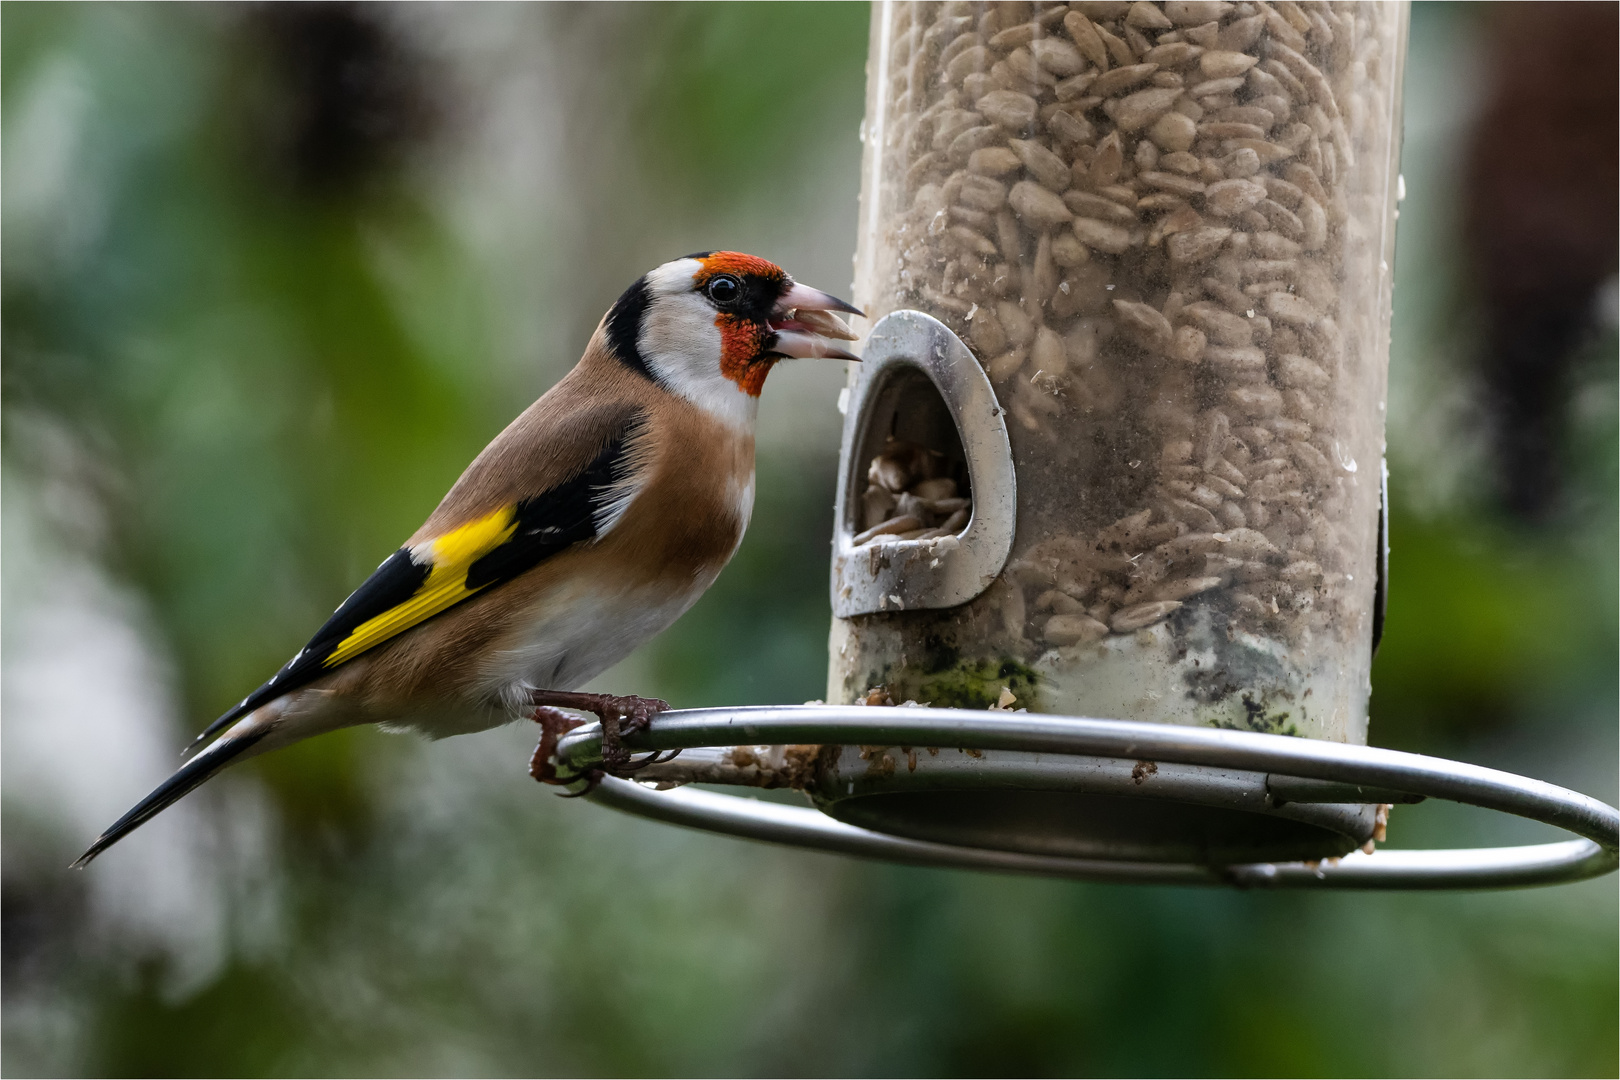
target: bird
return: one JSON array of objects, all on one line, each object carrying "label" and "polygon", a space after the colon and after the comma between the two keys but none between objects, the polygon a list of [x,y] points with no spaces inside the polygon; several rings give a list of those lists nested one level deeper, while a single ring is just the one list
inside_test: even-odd
[{"label": "bird", "polygon": [[278,672],[206,727],[174,773],[99,836],[73,865],[79,868],[228,766],[332,730],[369,723],[437,738],[489,729],[530,715],[542,725],[542,740],[529,769],[537,780],[568,785],[580,777],[558,778],[549,756],[561,732],[584,722],[559,709],[593,712],[602,720],[604,768],[633,768],[619,736],[646,726],[669,705],[659,699],[576,692],[581,685],[669,626],[706,591],[735,552],[752,514],[757,403],[767,375],[781,358],[860,359],[838,343],[858,340],[838,313],[862,315],[852,304],[802,284],[767,259],[732,251],[708,251],[669,261],[643,275],[619,296],[598,324],[576,366],[506,427],[470,464],[417,531],[388,556]]}]

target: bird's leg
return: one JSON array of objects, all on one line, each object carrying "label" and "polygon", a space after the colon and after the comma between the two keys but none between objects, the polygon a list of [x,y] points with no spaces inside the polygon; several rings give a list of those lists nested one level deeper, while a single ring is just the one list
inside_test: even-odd
[{"label": "bird's leg", "polygon": [[646,729],[656,715],[669,709],[669,704],[661,699],[536,689],[530,691],[530,700],[537,708],[547,706],[575,709],[595,714],[602,723],[602,764],[608,772],[632,771],[651,763],[657,756],[632,764],[630,752],[620,742],[623,735]]}]

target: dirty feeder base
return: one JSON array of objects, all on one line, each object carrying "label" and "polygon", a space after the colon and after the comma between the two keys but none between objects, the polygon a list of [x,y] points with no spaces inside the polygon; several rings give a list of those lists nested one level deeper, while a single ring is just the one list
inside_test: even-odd
[{"label": "dirty feeder base", "polygon": [[[1341,856],[1358,847],[1353,835],[1302,822],[1241,811],[1125,797],[1058,792],[989,790],[871,795],[822,808],[836,820],[885,833],[941,843],[1042,855],[1152,862],[1192,862],[1218,864],[1260,861],[1289,861]],[[1354,827],[1363,815],[1346,813],[1346,827]]]}]

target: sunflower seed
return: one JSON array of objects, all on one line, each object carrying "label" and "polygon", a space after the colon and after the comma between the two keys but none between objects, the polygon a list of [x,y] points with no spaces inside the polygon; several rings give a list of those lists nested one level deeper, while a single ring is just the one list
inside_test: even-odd
[{"label": "sunflower seed", "polygon": [[1137,605],[1121,609],[1114,614],[1108,625],[1114,633],[1129,633],[1161,621],[1183,606],[1182,602],[1177,600],[1162,600]]},{"label": "sunflower seed", "polygon": [[1083,608],[1080,613],[1055,614],[1045,622],[1042,633],[1045,641],[1051,645],[1063,646],[1087,643],[1100,640],[1109,634],[1109,626],[1083,613]]}]

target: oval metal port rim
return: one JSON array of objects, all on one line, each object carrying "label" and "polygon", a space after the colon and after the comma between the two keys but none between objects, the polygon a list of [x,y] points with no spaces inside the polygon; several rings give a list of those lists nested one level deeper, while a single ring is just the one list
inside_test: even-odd
[{"label": "oval metal port rim", "polygon": [[[841,464],[835,506],[831,604],[838,618],[889,611],[950,608],[970,601],[990,587],[1010,557],[1016,528],[1017,482],[1004,416],[989,378],[968,347],[945,324],[923,312],[906,309],[885,315],[869,332],[852,387],[841,444]],[[887,384],[900,368],[918,371],[932,383],[950,415],[965,456],[974,501],[970,519],[953,546],[936,548],[937,541],[878,540],[857,549],[852,528],[865,466],[857,460],[867,426]],[[871,568],[873,556],[894,561],[893,568],[881,574]]]}]

